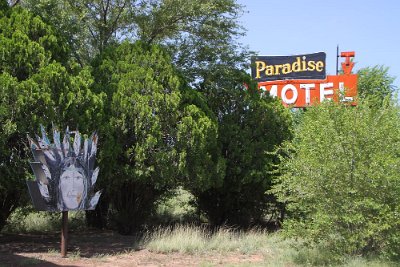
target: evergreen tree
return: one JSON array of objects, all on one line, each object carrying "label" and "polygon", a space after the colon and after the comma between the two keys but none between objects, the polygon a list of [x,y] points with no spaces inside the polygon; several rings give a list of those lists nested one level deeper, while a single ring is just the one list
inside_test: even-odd
[{"label": "evergreen tree", "polygon": [[198,187],[209,186],[212,177],[207,176],[216,172],[216,167],[212,165],[214,159],[212,154],[216,133],[216,122],[209,118],[202,109],[200,97],[188,89],[180,76],[173,66],[167,53],[159,46],[139,42],[132,44],[125,42],[104,55],[95,76],[101,81],[109,97],[107,122],[103,130],[105,137],[101,163],[107,178],[103,182],[108,189],[106,195],[110,202],[112,215],[120,233],[129,234],[140,229],[154,210],[156,204],[160,198],[179,185]]},{"label": "evergreen tree", "polygon": [[254,84],[250,85],[249,90],[244,89],[243,82],[251,84],[247,75],[239,72],[225,73],[214,81],[210,80],[204,84],[202,89],[210,106],[218,120],[218,148],[220,159],[222,182],[208,189],[195,191],[192,193],[197,197],[199,208],[203,210],[213,225],[235,225],[244,227],[263,222],[263,216],[267,213],[273,213],[277,210],[276,202],[273,196],[265,192],[271,188],[274,169],[278,159],[274,152],[280,144],[291,137],[291,117],[289,111],[282,106],[280,102],[268,96],[261,97]]},{"label": "evergreen tree", "polygon": [[107,48],[124,40],[134,42],[139,40],[149,44],[160,44],[167,47],[174,63],[184,75],[188,82],[195,85],[212,75],[217,69],[226,68],[236,68],[247,64],[248,54],[247,50],[238,43],[238,37],[244,35],[244,31],[237,21],[243,12],[242,7],[233,0],[205,0],[201,1],[193,0],[147,0],[143,1],[129,0],[96,0],[92,1],[82,0],[75,1],[67,0],[21,0],[21,5],[42,17],[44,21],[54,26],[61,35],[65,37],[71,49],[71,53],[83,66],[88,64],[99,54],[103,53]]},{"label": "evergreen tree", "polygon": [[39,124],[50,126],[52,122],[63,127],[67,124],[71,127],[84,126],[82,130],[91,129],[97,116],[101,116],[101,102],[102,96],[92,94],[89,88],[92,81],[90,73],[87,69],[80,69],[68,60],[66,47],[50,26],[46,24],[38,17],[19,7],[15,7],[6,11],[1,11],[0,26],[0,52],[2,56],[0,62],[0,126],[0,229],[4,225],[5,221],[10,213],[28,198],[25,181],[30,175],[28,160],[31,156],[27,145],[26,134],[37,132]]}]

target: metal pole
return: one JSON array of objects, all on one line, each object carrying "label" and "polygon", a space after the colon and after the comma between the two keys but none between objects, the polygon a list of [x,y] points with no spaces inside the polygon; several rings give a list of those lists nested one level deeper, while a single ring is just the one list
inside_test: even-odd
[{"label": "metal pole", "polygon": [[338,75],[338,68],[339,54],[339,45],[337,45],[337,51],[336,66],[336,75]]},{"label": "metal pole", "polygon": [[66,257],[67,253],[68,235],[68,211],[63,211],[62,214],[62,220],[61,239],[61,255],[62,257]]}]

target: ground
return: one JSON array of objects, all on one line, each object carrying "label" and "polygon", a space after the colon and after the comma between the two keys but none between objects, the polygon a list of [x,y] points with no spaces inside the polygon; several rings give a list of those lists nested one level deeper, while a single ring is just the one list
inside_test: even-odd
[{"label": "ground", "polygon": [[178,253],[169,253],[167,254],[152,252],[137,245],[137,238],[134,236],[123,236],[110,231],[85,231],[84,233],[74,232],[69,232],[68,257],[63,259],[60,255],[60,234],[56,233],[26,234],[0,234],[0,266],[92,266],[193,266],[216,266],[255,265],[262,264],[263,260],[263,255],[253,255],[237,253],[226,253],[222,254],[214,253],[210,253],[199,255],[193,255]]}]

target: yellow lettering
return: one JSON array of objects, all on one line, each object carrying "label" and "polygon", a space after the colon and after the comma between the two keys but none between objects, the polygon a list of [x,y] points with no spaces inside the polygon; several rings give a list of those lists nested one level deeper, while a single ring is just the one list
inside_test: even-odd
[{"label": "yellow lettering", "polygon": [[318,72],[322,72],[323,70],[324,65],[323,61],[318,61],[316,64],[316,69]]},{"label": "yellow lettering", "polygon": [[316,65],[315,61],[309,61],[308,64],[308,71],[314,71],[316,66]]},{"label": "yellow lettering", "polygon": [[275,75],[279,75],[280,73],[280,69],[284,66],[282,65],[275,65]]},{"label": "yellow lettering", "polygon": [[272,65],[268,65],[268,63],[264,61],[255,61],[256,67],[256,79],[261,78],[264,74],[265,76],[284,75],[289,74],[293,72],[300,72],[315,71],[322,72],[324,69],[324,61],[316,61],[312,60],[308,61],[305,57],[296,57],[295,61],[291,63],[287,63]]},{"label": "yellow lettering", "polygon": [[268,76],[270,76],[274,75],[274,66],[272,65],[267,65],[266,68],[265,74]]},{"label": "yellow lettering", "polygon": [[304,59],[302,62],[302,66],[301,71],[307,71],[306,65],[306,61]]},{"label": "yellow lettering", "polygon": [[296,57],[296,61],[292,64],[292,71],[295,72],[300,72],[301,70],[300,61],[300,57]]},{"label": "yellow lettering", "polygon": [[266,64],[262,61],[256,61],[256,78],[260,78],[260,72],[264,71],[265,69]]},{"label": "yellow lettering", "polygon": [[288,63],[284,64],[283,63],[282,74],[287,74],[292,72],[291,67],[292,66]]}]

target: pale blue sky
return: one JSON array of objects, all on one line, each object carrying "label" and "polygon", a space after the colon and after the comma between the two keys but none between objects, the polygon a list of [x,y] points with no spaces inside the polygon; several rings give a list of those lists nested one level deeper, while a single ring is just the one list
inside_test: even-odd
[{"label": "pale blue sky", "polygon": [[322,51],[326,53],[327,74],[335,74],[336,62],[336,46],[339,45],[339,51],[355,51],[355,71],[361,68],[369,66],[382,65],[389,67],[389,75],[397,77],[394,84],[400,88],[400,0],[383,0],[379,1],[367,0],[314,0],[236,0],[245,7],[246,12],[241,19],[241,23],[247,30],[247,35],[239,41],[249,46],[250,50],[258,52],[258,55],[283,55],[304,54]]}]

